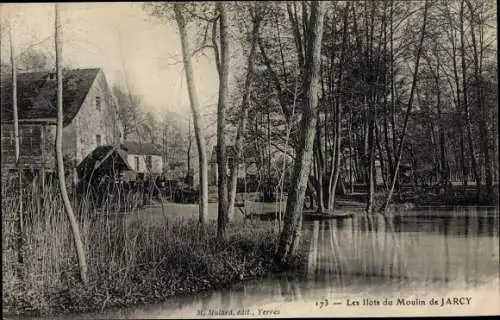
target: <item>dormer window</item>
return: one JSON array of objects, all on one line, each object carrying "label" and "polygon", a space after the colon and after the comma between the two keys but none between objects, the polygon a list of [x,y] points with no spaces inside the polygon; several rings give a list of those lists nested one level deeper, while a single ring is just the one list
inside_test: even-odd
[{"label": "dormer window", "polygon": [[101,98],[100,96],[96,96],[95,100],[96,108],[99,111],[101,111]]}]

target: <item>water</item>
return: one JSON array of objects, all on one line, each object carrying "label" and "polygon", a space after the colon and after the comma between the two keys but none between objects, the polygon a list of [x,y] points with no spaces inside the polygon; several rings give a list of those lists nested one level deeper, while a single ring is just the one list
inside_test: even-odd
[{"label": "water", "polygon": [[500,314],[499,271],[499,221],[497,208],[480,208],[468,207],[444,210],[435,208],[405,213],[393,220],[387,220],[380,216],[372,217],[358,217],[327,221],[316,221],[304,224],[302,234],[308,259],[307,270],[303,276],[262,279],[238,284],[231,288],[193,296],[173,298],[161,304],[141,306],[90,314],[70,315],[70,319],[135,319],[231,317],[246,317],[320,316],[433,315]]}]

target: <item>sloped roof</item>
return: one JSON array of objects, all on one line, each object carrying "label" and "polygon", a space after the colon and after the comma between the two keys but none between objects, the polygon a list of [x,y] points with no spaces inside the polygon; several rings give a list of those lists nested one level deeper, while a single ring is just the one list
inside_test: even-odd
[{"label": "sloped roof", "polygon": [[[20,120],[31,120],[53,118],[57,117],[56,101],[57,97],[57,82],[55,78],[49,79],[50,72],[46,71],[44,72],[27,72],[17,74],[17,92],[18,114]],[[79,111],[82,104],[100,70],[99,68],[93,68],[91,69],[79,69],[65,70],[63,73],[63,119],[64,125],[69,124]],[[12,121],[13,117],[12,96],[12,79],[9,77],[2,76],[0,88],[1,94],[1,116],[2,122]]]},{"label": "sloped roof", "polygon": [[97,172],[103,172],[115,170],[119,171],[124,170],[133,170],[127,161],[127,155],[124,150],[114,146],[107,145],[105,146],[99,146],[88,155],[83,160],[77,167],[77,172],[80,179],[87,179]]},{"label": "sloped roof", "polygon": [[121,144],[121,148],[125,149],[129,154],[150,155],[160,155],[162,154],[160,146],[150,143],[134,141],[123,141]]}]

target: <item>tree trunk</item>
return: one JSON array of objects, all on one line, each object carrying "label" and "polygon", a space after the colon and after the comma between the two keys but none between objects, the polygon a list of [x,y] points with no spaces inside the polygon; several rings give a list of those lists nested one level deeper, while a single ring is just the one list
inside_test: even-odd
[{"label": "tree trunk", "polygon": [[319,112],[317,112],[317,116],[316,131],[315,138],[313,146],[313,158],[316,165],[316,170],[314,175],[316,180],[317,190],[317,200],[316,198],[318,212],[325,212],[325,201],[328,197],[328,193],[325,193],[324,184],[323,180],[325,172],[325,166],[322,153],[321,144],[321,129],[320,125]]},{"label": "tree trunk", "polygon": [[274,201],[273,196],[272,182],[271,165],[271,129],[270,112],[268,109],[266,113],[267,117],[267,149],[266,147],[267,154],[266,161],[267,159],[267,163],[266,190],[265,202],[270,202]]},{"label": "tree trunk", "polygon": [[60,20],[60,11],[59,4],[55,4],[55,38],[56,60],[57,84],[57,115],[56,138],[55,144],[57,161],[59,183],[61,195],[66,213],[70,222],[74,240],[75,248],[77,252],[81,281],[86,284],[88,280],[87,271],[87,264],[83,245],[77,220],[74,214],[73,209],[68,196],[65,179],[65,174],[62,151],[63,129],[63,90],[62,67],[62,28]]},{"label": "tree trunk", "polygon": [[[481,68],[480,59],[478,54],[478,48],[475,34],[472,4],[469,1],[467,2],[471,16],[470,23],[470,30],[472,42],[474,58],[474,72],[476,92],[478,108],[480,112],[479,121],[479,130],[481,138],[480,141],[480,149],[484,159],[486,187],[489,196],[493,193],[493,184],[492,169],[489,151],[489,146],[488,131],[486,122],[489,117],[485,109],[482,90]],[[480,46],[479,50],[483,50]]]},{"label": "tree trunk", "polygon": [[369,103],[368,109],[369,107],[368,130],[368,167],[367,165],[368,177],[367,183],[368,189],[368,196],[367,205],[365,210],[370,215],[373,211],[374,200],[375,190],[375,152],[375,121],[374,106],[370,105],[373,103]]},{"label": "tree trunk", "polygon": [[354,181],[353,172],[354,168],[352,139],[351,126],[352,128],[352,112],[350,117],[351,119],[348,126],[348,131],[349,151],[349,175],[350,189],[350,193],[354,193]]},{"label": "tree trunk", "polygon": [[460,124],[458,128],[459,132],[460,158],[460,167],[463,181],[463,185],[467,185],[467,181],[468,169],[465,160],[465,150],[463,130],[463,113],[462,111],[463,107],[461,101],[461,97],[458,70],[457,61],[455,33],[452,17],[449,17],[450,29],[450,37],[452,48],[452,59],[454,78],[456,93],[456,105],[457,111],[460,117]]},{"label": "tree trunk", "polygon": [[465,0],[461,0],[460,17],[460,32],[461,48],[460,46],[461,54],[462,78],[462,84],[463,88],[462,91],[465,116],[467,135],[467,140],[469,147],[470,154],[473,173],[475,179],[478,186],[480,185],[480,176],[478,173],[477,164],[475,156],[473,143],[472,138],[472,131],[467,97],[468,93],[467,84],[467,73],[465,57],[465,41],[464,37],[465,35],[463,18],[464,20],[464,4]]},{"label": "tree trunk", "polygon": [[336,131],[336,142],[335,147],[336,145],[335,160],[335,166],[333,174],[333,179],[334,180],[330,179],[329,190],[329,201],[328,208],[333,211],[335,204],[336,192],[340,174],[341,164],[341,107],[338,102],[337,110],[338,118],[337,116]]},{"label": "tree trunk", "polygon": [[391,200],[395,185],[398,178],[398,174],[401,161],[402,151],[404,143],[409,116],[413,105],[413,101],[418,75],[418,71],[419,65],[425,34],[427,19],[427,13],[429,4],[427,0],[425,2],[423,16],[423,22],[417,54],[415,68],[413,76],[412,83],[409,100],[407,106],[403,127],[400,137],[400,143],[398,147],[397,156],[394,172],[391,183],[390,188],[384,203],[380,210],[380,211],[385,213],[388,207]]},{"label": "tree trunk", "polygon": [[[448,165],[446,160],[446,156],[445,135],[442,121],[441,100],[440,74],[440,57],[439,59],[440,54],[436,50],[436,60],[437,64],[436,68],[435,81],[437,91],[436,95],[437,101],[438,123],[439,136],[440,164],[441,183],[444,184],[448,183],[450,177],[448,175],[449,170],[448,169]],[[437,44],[436,47],[437,50]]]},{"label": "tree trunk", "polygon": [[[389,127],[388,112],[389,114],[388,105],[388,96],[391,95],[391,104],[394,104],[394,99],[392,87],[394,81],[392,72],[393,66],[392,67],[393,61],[392,57],[390,60],[390,78],[386,77],[384,84],[383,111],[384,109],[383,122],[383,131],[384,135],[383,139],[387,160],[387,164],[386,173],[388,173],[385,177],[385,181],[392,177],[393,171],[393,157],[389,141]],[[392,32],[393,12],[393,1],[391,1],[390,8],[389,18],[390,28],[390,39],[389,43],[390,47],[390,51],[389,56],[393,57],[392,52],[392,40],[393,36]],[[385,24],[384,29],[384,51],[388,50],[387,49],[387,27]]]},{"label": "tree trunk", "polygon": [[[225,141],[225,133],[224,133],[228,92],[229,68],[229,41],[228,18],[226,10],[226,4],[217,1],[216,6],[219,13],[220,43],[220,55],[217,46],[214,47],[217,61],[219,78],[219,93],[217,111],[217,156],[218,178],[218,220],[217,237],[220,239],[226,239],[226,228],[228,221],[228,206],[227,173],[227,159]],[[217,55],[221,56],[218,60]],[[213,40],[215,45],[215,37]]]},{"label": "tree trunk", "polygon": [[[395,153],[397,149],[396,136],[397,138],[396,127],[396,122],[395,118],[396,112],[396,95],[395,76],[394,59],[392,58],[390,60],[391,88],[391,121],[392,143],[392,154],[388,155],[388,157],[391,157],[391,171],[390,169],[391,176],[394,176],[396,157]],[[394,1],[391,1],[390,10],[390,57],[395,57],[394,56],[394,29],[393,25],[394,5]],[[399,189],[398,179],[396,183],[395,187]]]},{"label": "tree trunk", "polygon": [[387,115],[388,111],[387,110],[386,103],[384,103],[384,145],[388,163],[388,170],[389,176],[391,176],[392,178],[393,172],[393,163],[392,159],[393,159],[392,153],[390,147],[389,141],[388,126],[388,122]]},{"label": "tree trunk", "polygon": [[200,111],[200,107],[194,79],[194,75],[190,52],[191,52],[185,20],[182,12],[183,5],[177,2],[174,6],[175,18],[179,29],[182,51],[184,68],[185,70],[187,86],[193,120],[193,124],[198,151],[200,192],[199,207],[199,221],[201,224],[205,224],[208,214],[208,166],[206,152],[206,144],[204,131]]},{"label": "tree trunk", "polygon": [[[163,168],[168,168],[168,160],[167,151],[168,147],[166,139],[166,132],[165,123],[163,124],[162,133],[162,154]],[[164,169],[162,173],[166,172],[165,171]]]},{"label": "tree trunk", "polygon": [[192,141],[191,128],[191,124],[189,120],[188,136],[188,140],[187,159],[187,168],[186,181],[188,182],[192,180],[190,180],[191,170],[191,157]]},{"label": "tree trunk", "polygon": [[363,129],[364,138],[363,143],[364,143],[363,147],[363,151],[361,159],[362,161],[363,176],[364,178],[363,182],[368,185],[369,177],[368,165],[369,157],[368,159],[369,153],[369,143],[370,121],[370,113],[367,107],[367,103],[363,102],[365,113],[365,119]]},{"label": "tree trunk", "polygon": [[333,211],[334,210],[337,186],[339,179],[340,173],[342,142],[342,124],[343,106],[344,102],[342,98],[343,94],[343,66],[345,62],[345,49],[348,35],[347,31],[348,23],[348,18],[349,2],[347,2],[344,10],[343,21],[342,43],[341,52],[337,90],[337,97],[335,107],[336,118],[337,122],[335,124],[336,147],[335,158],[335,171],[333,174],[333,182],[331,176],[329,183],[329,197],[328,208]]},{"label": "tree trunk", "polygon": [[18,112],[17,97],[17,75],[15,55],[15,50],[13,40],[13,25],[10,26],[9,34],[12,74],[12,97],[13,117],[14,131],[15,153],[15,166],[17,170],[19,194],[19,208],[17,220],[18,236],[18,262],[23,264],[23,250],[24,228],[23,205],[22,171],[19,165],[20,147]]},{"label": "tree trunk", "polygon": [[259,32],[261,18],[258,13],[254,10],[252,35],[252,39],[250,51],[247,62],[247,70],[242,101],[242,109],[240,114],[235,145],[235,158],[231,170],[231,179],[229,189],[230,190],[229,199],[228,217],[231,222],[234,215],[234,208],[236,195],[238,171],[239,171],[239,165],[243,159],[244,164],[246,158],[242,155],[245,129],[248,116],[251,80],[254,72],[254,59],[256,51],[257,39]]},{"label": "tree trunk", "polygon": [[381,171],[381,175],[386,192],[387,190],[388,192],[387,177],[387,170],[385,167],[385,162],[384,160],[382,147],[380,141],[380,135],[379,128],[376,124],[375,129],[375,136],[376,148],[378,152],[380,165]]},{"label": "tree trunk", "polygon": [[318,97],[320,56],[325,6],[324,2],[313,1],[311,5],[310,27],[308,29],[308,34],[304,37],[307,41],[305,60],[305,70],[309,71],[303,75],[304,79],[305,96],[304,111],[301,122],[299,143],[296,149],[296,154],[294,167],[294,171],[288,196],[283,229],[280,235],[278,247],[275,258],[276,262],[281,265],[286,265],[294,254],[296,250],[301,230],[302,218],[302,211],[307,183],[312,162],[314,138],[316,129]]},{"label": "tree trunk", "polygon": [[299,74],[301,75],[303,70],[304,64],[304,54],[303,43],[299,27],[299,23],[297,13],[296,3],[287,2],[287,10],[295,41],[297,55],[299,66]]}]

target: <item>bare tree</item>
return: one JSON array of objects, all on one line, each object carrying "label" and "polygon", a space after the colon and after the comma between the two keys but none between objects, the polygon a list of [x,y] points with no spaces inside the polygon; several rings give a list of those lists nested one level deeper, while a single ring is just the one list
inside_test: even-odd
[{"label": "bare tree", "polygon": [[[479,133],[482,138],[480,144],[480,150],[484,158],[484,162],[486,185],[488,194],[491,195],[493,191],[492,187],[493,183],[492,170],[493,172],[492,165],[490,158],[489,147],[489,141],[487,123],[488,115],[485,106],[483,93],[482,68],[482,64],[483,48],[482,44],[484,36],[482,17],[482,13],[480,8],[474,8],[471,1],[466,1],[470,14],[470,32],[473,50],[475,88],[476,94],[476,102],[480,111],[479,121]],[[479,42],[476,38],[476,29],[479,34]]]},{"label": "bare tree", "polygon": [[60,20],[60,4],[56,3],[55,6],[55,39],[56,61],[57,85],[57,115],[56,138],[55,144],[58,172],[58,176],[61,195],[64,205],[65,210],[71,225],[75,247],[77,254],[80,271],[80,275],[82,283],[87,283],[88,279],[87,272],[87,264],[83,245],[77,220],[74,214],[72,206],[68,196],[65,179],[65,174],[62,149],[63,131],[63,97],[62,52],[62,28]]},{"label": "bare tree", "polygon": [[19,165],[20,145],[18,113],[17,96],[17,75],[15,53],[13,37],[13,28],[11,24],[9,30],[9,34],[11,62],[12,86],[12,97],[13,115],[14,131],[15,153],[15,165],[17,169],[18,179],[19,195],[20,199],[19,203],[18,222],[18,259],[19,263],[23,263],[23,256],[22,252],[24,227],[23,214],[23,199],[22,176],[22,171]]},{"label": "bare tree", "polygon": [[473,142],[472,139],[472,132],[470,116],[468,98],[467,73],[466,61],[465,46],[464,14],[464,5],[465,1],[462,0],[460,6],[459,18],[460,32],[460,50],[461,56],[462,78],[463,109],[465,114],[465,118],[467,134],[467,140],[469,147],[472,169],[477,185],[480,185],[480,176],[478,172],[477,163],[475,155]]},{"label": "bare tree", "polygon": [[423,21],[417,53],[415,66],[410,93],[410,96],[408,102],[402,131],[400,137],[400,142],[397,150],[396,161],[395,167],[391,182],[390,188],[383,205],[380,209],[381,212],[385,212],[387,209],[391,200],[394,189],[398,176],[406,134],[409,117],[412,109],[415,90],[417,82],[419,64],[422,51],[425,34],[427,19],[427,15],[429,4],[427,0],[424,5]]},{"label": "bare tree", "polygon": [[188,182],[192,181],[191,178],[191,170],[192,172],[191,163],[191,157],[192,141],[191,122],[192,121],[189,121],[188,128],[188,143],[186,156],[187,160],[187,168],[186,181]]},{"label": "bare tree", "polygon": [[115,85],[112,90],[114,96],[117,102],[117,114],[123,128],[123,139],[125,140],[129,139],[131,134],[133,134],[136,130],[135,125],[137,120],[140,116],[140,108],[141,100],[139,96],[131,94],[129,95],[121,88]]},{"label": "bare tree", "polygon": [[180,33],[180,37],[187,85],[191,109],[193,117],[193,124],[198,151],[200,191],[199,214],[199,223],[205,223],[208,213],[208,164],[206,152],[206,144],[200,109],[197,92],[194,80],[194,73],[191,58],[191,52],[186,20],[183,11],[183,4],[175,3],[174,6],[175,19]]},{"label": "bare tree", "polygon": [[244,136],[248,115],[251,81],[254,71],[254,62],[260,25],[262,18],[261,14],[258,12],[260,8],[249,7],[249,9],[252,20],[251,47],[247,62],[247,68],[243,92],[240,115],[238,121],[238,125],[235,146],[235,158],[232,164],[231,173],[231,178],[229,188],[229,201],[228,216],[230,221],[233,217],[236,194],[238,173],[240,163],[245,160],[243,155],[242,157],[242,152],[244,141]]},{"label": "bare tree", "polygon": [[337,116],[337,121],[335,125],[335,132],[336,140],[334,144],[337,148],[334,152],[335,157],[334,158],[335,164],[332,168],[329,179],[328,192],[329,196],[328,207],[330,210],[334,210],[336,189],[339,179],[341,168],[342,135],[341,118],[343,112],[341,99],[343,66],[345,61],[346,49],[346,45],[348,34],[347,29],[349,2],[347,2],[344,10],[342,38],[341,55],[340,60],[341,62],[339,68],[339,83],[337,86],[337,90],[339,93],[335,105],[335,112]]},{"label": "bare tree", "polygon": [[20,54],[20,62],[18,66],[21,70],[37,72],[47,70],[54,61],[43,51],[32,48],[29,48]]},{"label": "bare tree", "polygon": [[283,229],[281,233],[275,259],[278,264],[286,264],[294,253],[297,247],[302,223],[302,211],[307,184],[313,158],[313,147],[316,130],[318,96],[320,68],[320,55],[323,32],[323,23],[325,11],[325,3],[320,1],[313,1],[311,4],[310,16],[304,37],[306,39],[305,62],[305,68],[308,72],[303,73],[304,86],[305,90],[304,109],[301,122],[300,135],[296,152],[293,175],[288,196]]},{"label": "bare tree", "polygon": [[[218,179],[218,221],[217,235],[219,239],[226,239],[226,228],[228,221],[228,210],[227,159],[225,143],[225,124],[228,99],[229,69],[230,60],[229,41],[229,28],[227,8],[227,4],[221,2],[217,2],[216,7],[219,15],[218,19],[213,22],[213,47],[215,54],[217,70],[219,75],[219,93],[217,109],[217,157]],[[220,42],[220,48],[216,41],[216,31],[217,21],[219,22]]]}]

